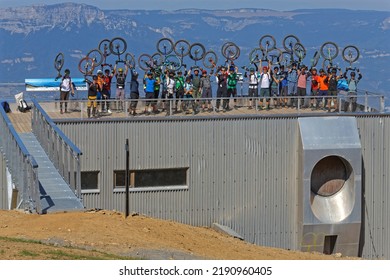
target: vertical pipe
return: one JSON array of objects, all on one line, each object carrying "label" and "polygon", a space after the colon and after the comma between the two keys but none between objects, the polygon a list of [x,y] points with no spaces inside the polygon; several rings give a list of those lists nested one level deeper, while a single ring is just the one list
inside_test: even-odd
[{"label": "vertical pipe", "polygon": [[126,162],[125,181],[126,189],[125,198],[125,217],[128,217],[129,213],[129,148],[128,139],[127,137],[125,146],[126,156]]}]

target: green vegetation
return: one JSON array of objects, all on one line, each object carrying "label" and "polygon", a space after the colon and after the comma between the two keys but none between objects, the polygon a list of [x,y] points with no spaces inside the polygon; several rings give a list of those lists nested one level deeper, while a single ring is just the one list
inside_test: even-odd
[{"label": "green vegetation", "polygon": [[22,250],[20,253],[20,255],[24,256],[33,257],[40,256],[38,255],[40,254],[36,253],[26,250]]},{"label": "green vegetation", "polygon": [[[0,248],[2,244],[1,240],[6,242],[7,247],[14,248],[17,243],[25,243],[26,245],[24,249],[19,252],[16,251],[15,254],[24,258],[31,259],[36,259],[65,260],[131,260],[135,258],[124,257],[94,250],[87,250],[83,248],[74,247],[68,246],[63,246],[61,247],[50,244],[43,243],[42,241],[39,241],[21,238],[7,237],[0,237]],[[0,249],[0,258],[5,256],[8,250]]]},{"label": "green vegetation", "polygon": [[33,240],[21,238],[5,237],[0,236],[0,240],[3,240],[9,242],[14,242],[29,243],[38,244],[42,244],[42,242],[40,241]]}]

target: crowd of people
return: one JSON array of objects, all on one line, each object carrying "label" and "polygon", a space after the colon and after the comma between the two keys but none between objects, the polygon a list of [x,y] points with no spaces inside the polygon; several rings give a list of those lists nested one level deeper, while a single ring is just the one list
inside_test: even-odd
[{"label": "crowd of people", "polygon": [[[147,115],[164,112],[168,116],[173,108],[173,113],[182,112],[187,114],[210,111],[223,112],[238,108],[237,99],[237,85],[240,78],[239,68],[233,64],[217,67],[209,72],[199,67],[192,67],[188,70],[152,69],[146,72],[142,79],[142,84],[145,95],[145,107],[141,109],[137,108],[140,97],[140,81],[138,73],[126,65],[122,68],[116,66],[112,69],[99,70],[92,77],[92,81],[86,79],[88,85],[88,96],[87,109],[88,117],[97,117],[98,111],[112,114],[109,101],[115,96],[111,95],[111,85],[114,78],[116,83],[115,98],[117,102],[116,111],[121,112],[127,109],[130,115],[139,113]],[[261,62],[253,63],[246,71],[242,81],[248,83],[248,99],[247,108],[251,111],[255,106],[261,110],[267,110],[285,107],[291,107],[310,108],[314,110],[339,111],[337,95],[342,84],[349,95],[344,103],[343,111],[355,111],[357,107],[356,99],[357,87],[362,75],[359,71],[355,72],[348,68],[342,73],[338,67],[330,67],[318,70],[314,67],[309,68],[294,62],[290,67],[280,66],[271,66],[269,61],[266,66]],[[70,93],[74,93],[69,70],[66,70],[60,86],[61,100],[67,100]],[[130,107],[125,107],[127,77],[130,71],[130,88]],[[210,103],[213,97],[212,85],[215,81],[217,89],[215,107]],[[230,107],[230,98],[233,98],[233,107]],[[161,106],[157,106],[157,100],[161,100]],[[61,113],[64,112],[61,102],[60,107]],[[65,103],[65,112],[68,110]]]}]

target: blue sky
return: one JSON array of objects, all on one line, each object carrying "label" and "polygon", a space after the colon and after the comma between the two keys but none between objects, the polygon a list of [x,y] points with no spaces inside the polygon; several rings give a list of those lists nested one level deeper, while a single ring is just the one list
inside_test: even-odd
[{"label": "blue sky", "polygon": [[167,1],[161,0],[84,0],[80,1],[76,0],[71,1],[61,0],[0,0],[0,8],[26,6],[40,4],[53,4],[67,2],[83,3],[92,5],[102,9],[123,9],[162,10],[174,10],[188,8],[217,9],[250,8],[260,8],[278,10],[282,11],[306,8],[314,9],[319,8],[344,8],[356,10],[367,10],[390,11],[390,0],[327,0],[323,1],[313,0],[229,0],[194,0],[190,1],[182,0],[171,0]]}]

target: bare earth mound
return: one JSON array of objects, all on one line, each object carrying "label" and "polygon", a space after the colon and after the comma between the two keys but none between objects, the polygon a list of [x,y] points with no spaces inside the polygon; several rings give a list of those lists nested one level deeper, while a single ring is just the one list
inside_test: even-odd
[{"label": "bare earth mound", "polygon": [[[49,214],[44,215],[28,214],[16,211],[0,211],[0,259],[111,259],[115,259],[131,257],[145,259],[213,259],[222,260],[237,259],[260,260],[309,260],[313,259],[322,260],[340,259],[340,257],[319,254],[298,252],[266,247],[257,246],[219,233],[209,228],[194,227],[174,222],[155,219],[137,215],[124,218],[122,213],[110,211],[92,211]],[[25,239],[29,242],[19,242]]]}]

